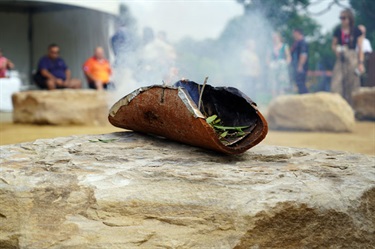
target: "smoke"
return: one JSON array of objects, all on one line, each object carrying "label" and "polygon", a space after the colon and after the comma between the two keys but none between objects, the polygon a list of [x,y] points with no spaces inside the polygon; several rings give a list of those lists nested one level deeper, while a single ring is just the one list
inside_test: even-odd
[{"label": "smoke", "polygon": [[[254,11],[251,15],[241,15],[230,20],[221,34],[218,38],[198,41],[188,37],[184,38],[177,42],[169,42],[168,35],[148,28],[141,31],[134,25],[126,25],[118,29],[117,33],[121,33],[126,37],[119,46],[116,56],[114,79],[117,87],[115,97],[119,99],[139,87],[156,84],[172,84],[183,77],[202,84],[205,77],[209,76],[209,84],[216,86],[230,86],[238,88],[259,104],[267,104],[273,96],[275,85],[271,83],[270,70],[270,56],[273,46],[272,40],[273,28],[262,14]],[[197,25],[196,29],[201,28]],[[179,25],[177,21],[175,25]]]}]

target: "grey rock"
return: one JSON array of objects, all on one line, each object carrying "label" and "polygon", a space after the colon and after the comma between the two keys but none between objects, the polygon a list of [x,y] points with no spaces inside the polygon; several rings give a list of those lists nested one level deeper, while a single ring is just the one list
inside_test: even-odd
[{"label": "grey rock", "polygon": [[12,95],[13,109],[13,121],[16,123],[29,123],[42,124],[65,125],[73,124],[84,125],[95,125],[99,126],[108,124],[107,116],[109,107],[108,104],[108,97],[106,93],[92,90],[81,90],[63,89],[65,90],[41,91],[30,91],[18,92]]},{"label": "grey rock", "polygon": [[227,156],[158,138],[130,132],[121,132],[103,135],[65,137],[0,147],[0,248],[227,248],[373,248],[375,241],[375,157],[334,151],[328,151],[260,145],[240,156]]},{"label": "grey rock", "polygon": [[358,91],[354,92],[352,96],[353,102],[353,107],[355,111],[356,117],[359,119],[364,119],[375,120],[375,87],[361,87]]}]

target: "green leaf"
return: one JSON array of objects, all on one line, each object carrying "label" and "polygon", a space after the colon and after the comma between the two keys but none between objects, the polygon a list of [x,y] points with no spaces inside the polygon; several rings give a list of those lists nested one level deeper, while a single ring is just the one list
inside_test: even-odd
[{"label": "green leaf", "polygon": [[107,143],[112,142],[118,140],[116,139],[99,139],[97,140],[90,140],[88,141],[94,143],[98,142]]},{"label": "green leaf", "polygon": [[102,139],[98,139],[98,141],[105,143],[107,143],[112,142],[118,140],[116,139],[106,139],[108,140]]},{"label": "green leaf", "polygon": [[223,131],[228,130],[235,130],[248,128],[250,126],[242,126],[236,127],[232,127],[217,125],[213,125],[213,127],[220,130],[225,130]]},{"label": "green leaf", "polygon": [[213,115],[211,116],[207,118],[206,117],[206,121],[209,125],[210,124],[216,120],[217,119],[217,115]]},{"label": "green leaf", "polygon": [[213,124],[217,124],[221,122],[221,119],[220,118],[215,120],[214,119]]},{"label": "green leaf", "polygon": [[240,137],[245,135],[245,132],[241,131],[239,131],[238,133],[237,131],[237,136]]},{"label": "green leaf", "polygon": [[228,135],[228,131],[224,131],[224,132],[220,134],[220,138],[224,138]]}]

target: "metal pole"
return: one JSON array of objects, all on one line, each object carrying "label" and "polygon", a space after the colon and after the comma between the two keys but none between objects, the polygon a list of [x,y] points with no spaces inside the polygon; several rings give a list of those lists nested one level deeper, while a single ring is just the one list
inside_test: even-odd
[{"label": "metal pole", "polygon": [[34,12],[33,8],[30,8],[28,12],[28,39],[29,57],[29,73],[28,77],[29,79],[29,86],[33,84],[33,75],[32,77],[33,71],[33,61],[34,57],[33,48],[33,14]]}]

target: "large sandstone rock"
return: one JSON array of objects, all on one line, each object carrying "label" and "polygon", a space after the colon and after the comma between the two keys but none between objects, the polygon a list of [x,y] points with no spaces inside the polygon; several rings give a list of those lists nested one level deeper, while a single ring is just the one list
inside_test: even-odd
[{"label": "large sandstone rock", "polygon": [[220,248],[372,248],[375,244],[375,157],[339,152],[269,146],[259,146],[240,156],[224,156],[200,149],[130,132],[124,132],[105,135],[68,137],[0,147],[0,248]]},{"label": "large sandstone rock", "polygon": [[366,119],[375,120],[375,87],[363,87],[358,90],[358,91],[354,92],[352,97],[353,99],[353,107],[355,111],[357,118],[362,119]]},{"label": "large sandstone rock", "polygon": [[354,113],[349,105],[340,95],[331,93],[319,92],[319,93],[299,95],[288,95],[280,96],[270,103],[268,111],[267,120],[270,128],[273,129],[311,131],[345,132],[348,132],[353,130],[355,122]]},{"label": "large sandstone rock", "polygon": [[13,107],[13,120],[17,123],[26,123],[45,124],[62,125],[74,124],[85,125],[103,125],[108,124],[107,118],[108,112],[107,93],[91,90],[75,90],[67,89],[65,90],[41,91],[28,91],[15,93],[12,97]]}]

